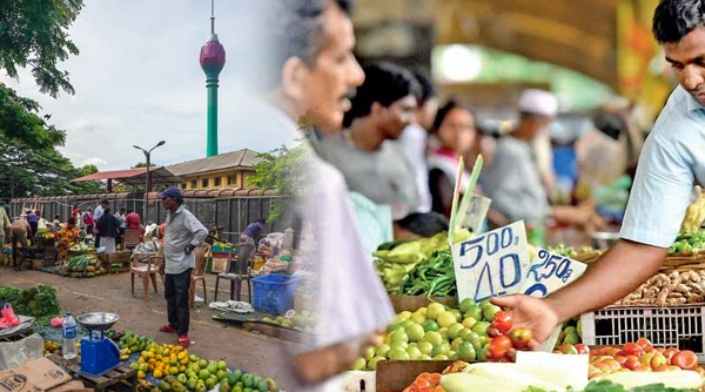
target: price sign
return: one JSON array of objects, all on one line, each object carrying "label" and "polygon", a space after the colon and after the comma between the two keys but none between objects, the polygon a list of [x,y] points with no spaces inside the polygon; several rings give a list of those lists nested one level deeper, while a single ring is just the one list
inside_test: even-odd
[{"label": "price sign", "polygon": [[585,272],[587,265],[573,260],[567,257],[555,254],[540,248],[536,255],[531,261],[531,265],[525,277],[525,281],[521,291],[526,295],[542,298],[568,284],[575,280]]},{"label": "price sign", "polygon": [[525,226],[523,220],[510,225],[502,227],[472,239],[457,244],[452,247],[459,301],[469,297],[478,302],[495,296],[520,293],[528,270],[531,265],[527,247]]},{"label": "price sign", "polygon": [[474,233],[480,232],[483,223],[492,203],[492,199],[483,196],[473,195],[470,203],[469,210],[463,222],[463,226],[469,228]]},{"label": "price sign", "polygon": [[[533,259],[532,257],[531,265],[525,277],[523,286],[521,292],[528,295],[540,298],[552,293],[574,281],[585,272],[587,265],[573,260],[567,257],[555,254],[549,251],[540,248]],[[560,333],[560,326],[552,334],[539,348],[539,351],[551,352],[557,341]]]}]

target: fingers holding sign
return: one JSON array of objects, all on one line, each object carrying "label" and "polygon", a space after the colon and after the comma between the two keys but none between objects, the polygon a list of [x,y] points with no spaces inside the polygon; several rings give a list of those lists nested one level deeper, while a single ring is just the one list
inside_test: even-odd
[{"label": "fingers holding sign", "polygon": [[552,333],[558,325],[558,317],[550,306],[544,300],[528,296],[520,295],[511,295],[513,296],[496,297],[491,300],[493,304],[509,310],[509,314],[515,327],[510,333],[510,337],[520,342],[530,337],[526,346],[531,350],[535,350],[546,340],[550,337]]}]

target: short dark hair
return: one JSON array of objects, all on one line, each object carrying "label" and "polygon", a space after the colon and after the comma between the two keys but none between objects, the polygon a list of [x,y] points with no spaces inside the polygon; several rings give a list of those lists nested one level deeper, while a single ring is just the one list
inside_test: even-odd
[{"label": "short dark hair", "polygon": [[100,203],[101,204],[109,204],[109,201],[106,199],[102,199]]},{"label": "short dark hair", "polygon": [[701,27],[705,27],[705,0],[661,0],[654,13],[652,24],[652,30],[656,40],[660,43],[673,43],[678,42],[685,36],[695,29]]},{"label": "short dark hair", "polygon": [[607,136],[615,140],[619,139],[622,133],[626,132],[628,127],[627,123],[624,117],[615,112],[603,109],[599,109],[594,115],[592,120],[595,127],[601,132]]},{"label": "short dark hair", "polygon": [[448,115],[452,110],[457,109],[462,109],[468,111],[474,118],[475,116],[473,112],[466,103],[461,100],[457,98],[452,98],[445,103],[438,110],[431,129],[431,133],[436,133],[440,128]]},{"label": "short dark hair", "polygon": [[[316,59],[326,42],[323,27],[322,17],[325,11],[327,0],[260,0],[250,7],[252,18],[259,21],[245,21],[257,33],[242,34],[241,40],[233,45],[236,57],[245,56],[249,59],[241,64],[243,82],[260,89],[269,90],[276,88],[281,82],[281,75],[284,64],[292,57],[298,57],[310,67],[315,66]],[[346,15],[350,15],[352,7],[350,0],[335,0],[333,1]]]},{"label": "short dark hair", "polygon": [[431,237],[441,232],[448,231],[449,225],[448,221],[444,215],[434,212],[429,212],[427,213],[413,213],[400,220],[396,221],[397,224],[404,229],[417,235],[424,237]]},{"label": "short dark hair", "polygon": [[253,221],[261,224],[265,224],[266,222],[267,221],[263,218],[258,218]]},{"label": "short dark hair", "polygon": [[437,96],[436,90],[432,82],[427,75],[423,72],[419,70],[415,70],[413,74],[419,84],[419,88],[416,96],[417,102],[419,107],[423,106],[428,100]]},{"label": "short dark hair", "polygon": [[343,125],[348,128],[355,118],[364,117],[370,114],[373,103],[377,102],[385,107],[389,107],[395,102],[409,95],[417,96],[420,87],[412,73],[408,70],[400,66],[387,62],[372,64],[364,66],[365,80],[361,86],[359,86],[355,95],[351,102],[351,109],[345,113]]},{"label": "short dark hair", "polygon": [[67,222],[69,224],[71,224],[75,225],[76,222],[74,217],[72,217],[68,219]]}]

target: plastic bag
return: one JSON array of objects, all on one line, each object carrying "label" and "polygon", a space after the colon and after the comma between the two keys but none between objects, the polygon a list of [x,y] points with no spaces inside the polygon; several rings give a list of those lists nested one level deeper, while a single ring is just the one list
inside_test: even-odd
[{"label": "plastic bag", "polygon": [[10,303],[6,303],[2,310],[2,315],[3,317],[10,327],[18,326],[21,323],[15,314],[11,304]]},{"label": "plastic bag", "polygon": [[17,367],[32,359],[42,358],[44,346],[44,339],[38,334],[36,333],[28,337],[15,342],[4,342],[0,343],[0,371]]}]

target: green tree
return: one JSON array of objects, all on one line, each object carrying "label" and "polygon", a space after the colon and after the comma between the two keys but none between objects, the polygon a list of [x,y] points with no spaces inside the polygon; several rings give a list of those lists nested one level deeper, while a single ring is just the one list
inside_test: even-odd
[{"label": "green tree", "polygon": [[272,222],[282,219],[288,214],[293,212],[299,197],[303,196],[310,178],[311,172],[308,168],[309,159],[308,150],[303,143],[291,149],[284,146],[269,152],[258,154],[261,161],[254,165],[255,174],[248,178],[248,185],[257,187],[262,190],[275,190],[280,198],[274,200],[267,221]]},{"label": "green tree", "polygon": [[[147,167],[147,163],[145,162],[140,162],[133,166],[132,165],[132,169],[143,168]],[[149,167],[154,167],[159,166],[151,161]]]},{"label": "green tree", "polygon": [[83,6],[83,0],[47,0],[37,1],[16,0],[12,1],[0,1],[0,68],[4,69],[10,77],[17,77],[17,68],[29,67],[41,92],[56,98],[61,90],[74,95],[74,90],[69,81],[69,72],[57,69],[57,63],[67,60],[70,55],[79,55],[79,50],[69,38],[68,29],[78,15]]}]

